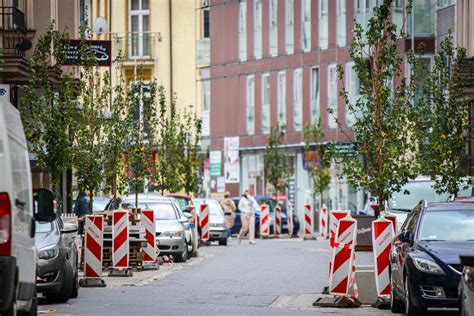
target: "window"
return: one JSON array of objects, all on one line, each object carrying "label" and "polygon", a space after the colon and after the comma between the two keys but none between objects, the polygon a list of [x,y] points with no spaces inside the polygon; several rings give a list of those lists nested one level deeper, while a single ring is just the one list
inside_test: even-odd
[{"label": "window", "polygon": [[[359,79],[353,62],[346,63],[345,76],[345,88],[347,92],[349,101],[352,106],[355,105],[359,97]],[[348,105],[346,103],[346,126],[351,127],[355,121],[355,117],[356,113],[351,112]]]},{"label": "window", "polygon": [[322,49],[327,49],[328,47],[328,22],[329,24],[328,17],[328,0],[320,0],[319,21],[319,47]]},{"label": "window", "polygon": [[346,0],[337,0],[336,3],[337,26],[337,46],[342,47],[346,46]]},{"label": "window", "polygon": [[404,7],[405,5],[404,0],[395,0],[394,3],[394,7],[393,22],[397,27],[397,31],[400,32],[402,27],[403,27]]},{"label": "window", "polygon": [[247,105],[247,133],[252,136],[255,132],[255,86],[255,80],[253,75],[249,75],[248,77],[247,75],[247,99],[246,97]]},{"label": "window", "polygon": [[319,88],[319,68],[316,67],[311,69],[311,88],[310,86],[311,100],[310,108],[311,114],[311,122],[316,122],[318,121],[320,117],[319,102],[320,95]]},{"label": "window", "polygon": [[262,83],[261,104],[262,108],[261,115],[261,119],[262,133],[267,134],[269,133],[270,129],[270,77],[268,73],[262,75]]},{"label": "window", "polygon": [[243,61],[247,59],[247,22],[246,18],[247,12],[246,1],[241,1],[239,5],[239,58],[242,62]]},{"label": "window", "polygon": [[210,11],[208,7],[202,10],[203,18],[202,37],[205,38],[210,38]]},{"label": "window", "polygon": [[[415,33],[415,36],[430,36],[434,34],[434,6],[431,0],[418,0],[414,2],[414,6],[413,10],[415,25],[414,29]],[[408,31],[408,35],[412,36],[413,32],[412,23],[412,19],[411,15],[407,16]]]},{"label": "window", "polygon": [[138,124],[147,124],[144,121],[143,114],[144,110],[144,106],[148,105],[148,101],[150,97],[150,86],[148,82],[142,82],[144,83],[133,81],[131,84],[131,90],[135,94],[134,98],[135,102],[134,109],[134,123],[137,127]]},{"label": "window", "polygon": [[[365,30],[369,29],[368,28],[369,22],[373,14],[373,9],[379,5],[383,0],[356,0],[356,22],[361,25],[361,27]],[[365,38],[365,33],[363,35]]]},{"label": "window", "polygon": [[337,110],[337,74],[336,65],[333,64],[329,66],[328,71],[328,124],[329,128],[337,128],[337,119],[338,115]]},{"label": "window", "polygon": [[453,3],[454,5],[455,0],[438,0],[437,2],[438,8],[440,8],[452,5]]},{"label": "window", "polygon": [[210,81],[208,80],[204,80],[206,81],[202,81],[202,133],[201,131],[202,136],[209,136],[210,134],[210,122],[209,118],[210,114]]},{"label": "window", "polygon": [[294,51],[294,47],[293,49],[294,43],[294,0],[286,0],[285,3],[285,35],[286,53],[291,55]]},{"label": "window", "polygon": [[261,0],[254,0],[254,57],[259,60],[262,56],[262,4]]},{"label": "window", "polygon": [[150,28],[150,21],[149,17],[150,13],[148,0],[129,0],[129,16],[130,34],[131,34],[129,42],[129,57],[139,58],[142,57],[150,57],[150,36],[149,32]]},{"label": "window", "polygon": [[301,46],[303,51],[309,51],[311,48],[311,0],[302,0],[302,4],[301,6],[302,10],[301,19],[301,42],[302,40]]},{"label": "window", "polygon": [[286,125],[286,75],[285,71],[282,71],[278,73],[278,88],[277,92],[278,102],[278,123],[281,125]]},{"label": "window", "polygon": [[278,52],[278,0],[270,0],[269,13],[269,51],[271,56],[277,56]]},{"label": "window", "polygon": [[301,131],[303,123],[302,106],[302,69],[294,69],[293,88],[293,112],[294,116],[293,125],[295,131]]}]

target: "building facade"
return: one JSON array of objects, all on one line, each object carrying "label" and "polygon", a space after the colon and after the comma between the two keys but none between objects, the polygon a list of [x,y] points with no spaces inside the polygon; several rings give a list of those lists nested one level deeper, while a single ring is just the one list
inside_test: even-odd
[{"label": "building facade", "polygon": [[[242,0],[238,1],[212,0],[210,4],[210,44],[211,50],[209,78],[210,82],[210,136],[203,141],[208,142],[211,153],[208,180],[211,192],[227,190],[236,196],[249,187],[256,195],[269,194],[269,186],[266,181],[263,160],[264,150],[271,127],[281,124],[285,126],[285,141],[282,149],[287,155],[293,170],[287,193],[299,212],[303,211],[303,204],[311,201],[311,182],[303,162],[304,147],[303,130],[305,125],[320,120],[325,134],[325,141],[336,141],[342,146],[354,142],[352,128],[353,119],[339,93],[344,87],[353,102],[358,96],[358,80],[349,51],[353,35],[354,19],[365,28],[379,0]],[[435,49],[435,3],[431,0],[415,0],[415,19],[406,16],[405,1],[394,1],[393,16],[394,22],[401,28],[406,18],[408,37],[400,42],[400,50],[405,54],[413,44],[426,43],[425,57],[428,63]],[[359,209],[364,206],[364,194],[353,189],[335,168],[331,168],[332,181],[324,202],[332,208]],[[337,71],[338,63],[345,69],[344,78],[339,81]],[[212,166],[221,163],[221,169]]]}]

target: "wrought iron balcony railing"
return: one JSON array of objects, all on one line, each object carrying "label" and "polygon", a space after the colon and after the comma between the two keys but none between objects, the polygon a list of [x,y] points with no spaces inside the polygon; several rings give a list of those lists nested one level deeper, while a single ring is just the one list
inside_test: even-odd
[{"label": "wrought iron balcony railing", "polygon": [[31,42],[26,38],[27,30],[25,15],[19,8],[12,6],[0,6],[0,36],[2,37],[3,53],[6,56],[24,56],[25,51],[31,48]]},{"label": "wrought iron balcony railing", "polygon": [[114,61],[119,56],[125,60],[152,60],[156,59],[156,43],[160,37],[160,33],[156,32],[127,32],[123,33],[111,33],[113,55]]}]

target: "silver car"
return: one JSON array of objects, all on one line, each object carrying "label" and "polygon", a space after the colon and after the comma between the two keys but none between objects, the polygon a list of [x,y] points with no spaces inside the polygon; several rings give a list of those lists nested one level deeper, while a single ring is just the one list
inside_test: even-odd
[{"label": "silver car", "polygon": [[[156,238],[158,247],[161,255],[172,255],[176,262],[185,262],[190,256],[190,248],[193,244],[187,233],[187,225],[189,225],[189,219],[183,215],[172,199],[155,195],[147,194],[139,194],[138,199],[138,208],[143,209],[153,209],[155,216]],[[135,208],[135,197],[131,195],[122,200],[122,208]]]},{"label": "silver car", "polygon": [[193,199],[193,203],[199,212],[202,204],[207,204],[209,208],[209,229],[210,241],[218,241],[220,245],[227,245],[228,237],[227,223],[225,218],[223,209],[218,201],[211,199]]}]

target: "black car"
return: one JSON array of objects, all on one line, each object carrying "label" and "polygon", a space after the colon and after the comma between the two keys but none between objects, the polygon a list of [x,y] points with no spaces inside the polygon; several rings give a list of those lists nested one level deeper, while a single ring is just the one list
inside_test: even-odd
[{"label": "black car", "polygon": [[464,267],[459,287],[459,296],[461,300],[461,306],[462,316],[474,315],[474,256],[461,256],[461,263]]},{"label": "black car", "polygon": [[460,263],[460,255],[474,254],[474,203],[452,202],[445,202],[431,203],[421,202],[409,215],[393,242],[390,257],[391,299],[391,312],[404,312],[408,315],[422,315],[429,307],[460,307],[458,288],[463,267]]},{"label": "black car", "polygon": [[78,263],[79,257],[77,243],[76,239],[77,227],[76,223],[64,223],[58,215],[52,223],[46,223],[36,222],[35,240],[38,260],[37,267],[37,292],[42,294],[48,299],[54,302],[66,302],[70,298],[76,298],[78,295]]}]

